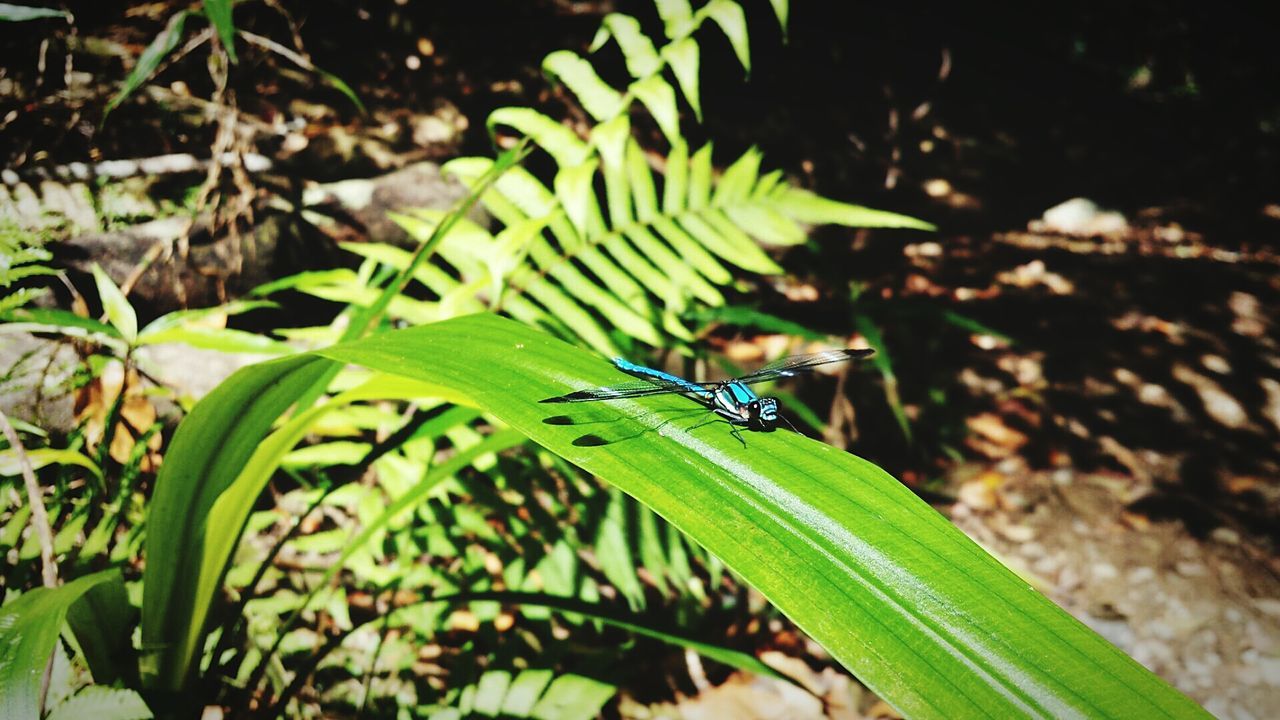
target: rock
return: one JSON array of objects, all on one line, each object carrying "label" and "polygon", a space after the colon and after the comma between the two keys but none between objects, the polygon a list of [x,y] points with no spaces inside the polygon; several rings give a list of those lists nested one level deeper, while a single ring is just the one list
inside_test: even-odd
[{"label": "rock", "polygon": [[[418,244],[403,229],[388,217],[388,212],[422,208],[441,210],[451,209],[459,200],[467,195],[467,189],[459,182],[445,179],[436,163],[421,162],[377,178],[345,180],[311,187],[304,193],[303,202],[307,207],[324,206],[335,207],[359,224],[370,241],[388,243],[411,249]],[[468,215],[469,219],[485,227],[490,224],[488,217],[477,204]]]},{"label": "rock", "polygon": [[1073,198],[1047,210],[1039,221],[1034,221],[1028,225],[1032,231],[1078,236],[1121,235],[1129,231],[1129,224],[1120,212],[1103,210],[1094,202],[1085,198]]}]

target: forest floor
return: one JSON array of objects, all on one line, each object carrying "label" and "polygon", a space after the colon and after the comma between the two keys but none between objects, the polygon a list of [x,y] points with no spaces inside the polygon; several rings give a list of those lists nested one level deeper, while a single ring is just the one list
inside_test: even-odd
[{"label": "forest floor", "polygon": [[[1013,139],[962,132],[980,79],[959,77],[941,92],[928,80],[878,79],[936,108],[914,119],[852,137],[848,127],[867,127],[853,99],[831,110],[767,95],[788,79],[766,67],[749,91],[730,89],[720,99],[740,109],[764,105],[724,121],[745,145],[759,140],[775,162],[826,193],[928,218],[942,228],[937,238],[865,232],[855,238],[820,235],[821,256],[801,263],[797,286],[856,273],[876,297],[910,310],[926,306],[973,321],[939,334],[917,314],[883,315],[904,405],[915,423],[914,443],[903,441],[878,391],[855,390],[859,411],[870,421],[848,447],[884,465],[938,504],[963,530],[1071,613],[1221,718],[1267,718],[1280,706],[1280,263],[1271,236],[1280,228],[1280,207],[1237,192],[1211,198],[1177,193],[1152,158],[1109,158],[1127,169],[1102,179],[1110,146],[1098,145],[1067,174],[1047,160],[1061,149],[1026,116],[1018,116]],[[460,21],[481,24],[473,10],[397,24],[392,12],[360,20],[377,51],[358,68],[338,65],[350,50],[334,40],[314,42],[316,62],[342,74],[371,105],[367,117],[338,109],[342,96],[287,74],[279,87],[244,81],[239,94],[246,117],[283,118],[288,130],[256,138],[254,146],[301,182],[375,175],[424,158],[485,148],[484,111],[503,104],[559,102],[554,93],[539,92],[538,57],[592,34],[600,12],[571,12],[553,3],[534,4],[479,33],[451,33]],[[208,149],[213,131],[197,111],[203,65],[191,61],[101,125],[89,112],[108,92],[98,79],[119,76],[121,57],[139,53],[156,29],[85,9],[80,34],[112,40],[71,79],[83,92],[44,95],[18,69],[0,82],[0,101],[25,113],[5,121],[6,166],[25,172],[36,165]],[[666,707],[689,717],[854,717],[892,712],[825,665],[821,651],[813,647],[809,664],[771,658],[826,703],[739,675]],[[1041,216],[1052,204],[1095,191],[1099,202],[1121,208],[1122,223],[1087,208],[1073,217]],[[833,51],[820,19],[794,29],[791,46],[807,61]],[[1180,173],[1205,172],[1204,157],[1233,162],[1249,149],[1221,158],[1205,143],[1187,147]],[[801,319],[827,312],[778,297],[779,314]],[[36,57],[36,41],[7,39],[11,57]],[[165,3],[134,3],[158,27],[167,16]],[[1065,111],[1052,119],[1056,132],[1082,128],[1079,116]],[[1071,86],[1055,107],[1080,107],[1081,88]],[[1038,148],[1014,177],[1004,172],[1027,147]],[[643,718],[662,709],[623,702],[623,713]],[[1227,125],[1206,123],[1203,136],[1228,137]],[[926,28],[903,53],[926,46],[935,34]],[[342,27],[341,18],[316,16],[320,29]],[[1258,185],[1246,171],[1230,187]],[[924,152],[928,137],[950,150]],[[407,69],[408,54],[431,72]],[[1036,106],[1011,96],[1007,106]],[[254,70],[270,74],[276,58]],[[827,75],[840,78],[851,59]],[[888,100],[876,112],[899,109]]]}]

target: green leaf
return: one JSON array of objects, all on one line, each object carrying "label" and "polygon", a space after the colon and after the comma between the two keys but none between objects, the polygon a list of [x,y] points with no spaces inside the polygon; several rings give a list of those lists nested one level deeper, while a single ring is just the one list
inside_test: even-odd
[{"label": "green leaf", "polygon": [[508,689],[500,710],[502,715],[515,718],[527,717],[531,712],[538,699],[551,681],[554,675],[552,670],[523,670],[515,678]]},{"label": "green leaf", "polygon": [[[321,351],[319,355],[434,384],[484,409],[536,442],[643,502],[746,579],[880,695],[911,717],[1207,717],[1197,706],[1041,596],[893,478],[864,460],[792,433],[745,433],[745,448],[719,423],[705,424],[705,409],[672,396],[549,407],[538,400],[626,379],[606,361],[505,319],[480,315],[385,334]],[[227,484],[217,476],[234,473],[267,434],[272,420],[306,385],[289,376],[314,371],[302,355],[242,371],[199,403],[177,432],[157,483],[149,525],[146,592],[167,573],[200,573],[189,550],[195,538],[174,533],[172,527],[212,525],[211,502],[195,501],[195,492],[218,494]],[[164,608],[154,595],[144,598],[144,644],[167,646],[170,638],[147,631],[148,600]],[[189,616],[172,630],[178,638],[193,625]],[[176,502],[184,492],[193,499],[189,507]],[[182,597],[170,587],[166,601]]]},{"label": "green leaf", "polygon": [[230,60],[234,64],[239,63],[234,46],[235,29],[232,18],[233,6],[232,0],[203,0],[204,12],[211,24],[216,30],[219,40],[226,51]]},{"label": "green leaf", "polygon": [[781,29],[783,33],[784,42],[786,42],[788,30],[789,10],[789,4],[788,0],[770,0]]},{"label": "green leaf", "polygon": [[[26,454],[34,470],[53,464],[74,465],[87,469],[100,479],[102,478],[101,470],[91,459],[79,452],[69,449],[38,448],[28,450]],[[0,476],[16,476],[20,474],[21,468],[17,455],[13,453],[6,453],[0,456]]]},{"label": "green leaf", "polygon": [[868,361],[881,373],[886,399],[904,437],[909,444],[913,440],[909,419],[900,398],[897,379],[893,370],[892,355],[884,341],[880,330],[870,318],[864,315],[859,315],[855,322],[857,329],[877,351]]},{"label": "green leaf", "polygon": [[716,22],[729,40],[739,61],[745,72],[749,75],[751,68],[749,46],[745,16],[741,6],[731,0],[712,0],[698,12],[699,16],[709,17]]},{"label": "green leaf", "polygon": [[617,13],[610,13],[604,18],[601,28],[591,46],[591,52],[598,50],[610,35],[616,39],[623,53],[628,70],[632,77],[638,79],[649,77],[660,69],[662,62],[652,42],[642,31],[638,20],[628,15]]},{"label": "green leaf", "polygon": [[93,685],[83,689],[71,698],[54,708],[44,720],[83,720],[88,717],[97,720],[150,720],[154,716],[140,695],[134,690]]},{"label": "green leaf", "polygon": [[615,687],[584,676],[568,674],[557,677],[533,709],[530,716],[536,720],[591,720],[597,717],[604,705],[617,692]]},{"label": "green leaf", "polygon": [[157,318],[144,327],[139,333],[140,338],[145,337],[148,333],[195,324],[210,318],[234,316],[258,309],[279,307],[277,303],[260,300],[238,300],[214,307],[173,311]]},{"label": "green leaf", "polygon": [[863,207],[826,198],[805,190],[788,186],[781,186],[772,196],[772,206],[783,214],[795,220],[810,224],[835,224],[853,227],[874,227],[918,229],[932,231],[937,229],[932,224],[899,214]]},{"label": "green leaf", "polygon": [[558,79],[571,91],[575,94],[585,110],[596,120],[602,122],[618,115],[624,109],[622,95],[598,77],[591,64],[571,51],[557,51],[548,55],[543,62],[543,71],[550,76]]},{"label": "green leaf", "polygon": [[761,243],[776,246],[791,246],[803,244],[807,239],[808,235],[800,225],[770,207],[751,204],[725,207],[725,212],[737,227],[745,228],[747,232]]},{"label": "green leaf", "polygon": [[688,195],[685,207],[694,210],[701,210],[710,202],[713,170],[712,161],[713,145],[709,142],[700,148],[690,159],[688,175]]},{"label": "green leaf", "polygon": [[0,326],[0,332],[12,330],[18,325],[22,331],[37,332],[50,332],[75,337],[107,341],[123,339],[119,330],[113,326],[95,319],[82,317],[70,311],[53,308],[22,308],[5,313],[0,319],[4,324]]},{"label": "green leaf", "polygon": [[666,34],[669,39],[674,39],[688,35],[694,28],[692,17],[693,13],[688,0],[653,0],[656,8],[664,24]]},{"label": "green leaf", "polygon": [[38,588],[24,594],[0,608],[0,718],[41,718],[41,690],[42,678],[63,626],[69,608],[95,587],[105,583],[120,583],[119,571],[108,570],[83,577],[57,588]]},{"label": "green leaf", "polygon": [[92,271],[98,291],[108,322],[118,330],[125,341],[131,345],[136,342],[138,334],[137,316],[133,308],[119,288],[96,262],[92,267]]},{"label": "green leaf", "polygon": [[661,75],[652,75],[631,85],[629,89],[648,109],[669,143],[673,144],[681,139],[679,123],[679,114],[674,90]]},{"label": "green leaf", "polygon": [[150,345],[168,343],[181,343],[192,347],[230,353],[287,354],[295,351],[293,347],[257,333],[225,328],[191,327],[184,328],[179,327],[152,332],[145,332],[138,339],[138,345]]},{"label": "green leaf", "polygon": [[133,69],[126,78],[117,94],[108,102],[104,111],[104,118],[139,87],[150,79],[166,56],[174,49],[181,40],[186,19],[189,15],[189,11],[183,10],[173,15],[166,26],[153,40],[143,52]]},{"label": "green leaf", "polygon": [[578,234],[585,237],[590,231],[590,221],[599,217],[599,210],[596,202],[593,184],[598,163],[595,159],[577,165],[561,167],[554,180],[555,194]]},{"label": "green leaf", "polygon": [[[129,685],[137,686],[137,663],[131,640],[132,630],[136,627],[137,613],[129,601],[123,582],[113,581],[97,585],[84,594],[78,602],[72,604],[68,611],[67,620],[74,633],[95,682],[104,685],[122,681]],[[91,542],[85,542],[80,549],[82,558],[88,552]]]},{"label": "green leaf", "polygon": [[222,569],[206,558],[230,554],[239,536],[240,527],[221,527],[209,524],[214,505],[229,489],[256,452],[276,419],[330,369],[330,364],[302,355],[243,368],[194,407],[176,431],[158,477],[148,514],[141,627],[142,631],[144,681],[175,691],[185,684]]},{"label": "green leaf", "polygon": [[671,217],[687,208],[689,164],[688,149],[687,143],[682,139],[673,144],[667,157],[663,191],[663,212]]},{"label": "green leaf", "polygon": [[537,145],[549,153],[561,168],[581,164],[589,156],[589,148],[569,127],[535,110],[527,108],[506,107],[496,110],[490,114],[487,120],[487,127],[492,136],[497,125],[507,125],[532,138]]},{"label": "green leaf", "polygon": [[671,69],[682,91],[693,110],[698,121],[702,121],[700,102],[699,71],[699,46],[692,38],[684,38],[662,48],[661,54]]},{"label": "green leaf", "polygon": [[69,16],[65,11],[41,7],[23,6],[6,3],[0,3],[0,21],[19,22],[47,18],[65,18]]},{"label": "green leaf", "polygon": [[505,320],[474,315],[325,350],[325,356],[450,385],[531,438],[637,498],[728,563],[876,691],[912,717],[1064,716],[1117,717],[1205,717],[1194,704],[1027,586],[902,485],[871,464],[823,444],[788,433],[748,433],[745,449],[720,424],[697,426],[703,415],[670,397],[558,406],[539,405],[539,399],[626,379],[604,361]]}]

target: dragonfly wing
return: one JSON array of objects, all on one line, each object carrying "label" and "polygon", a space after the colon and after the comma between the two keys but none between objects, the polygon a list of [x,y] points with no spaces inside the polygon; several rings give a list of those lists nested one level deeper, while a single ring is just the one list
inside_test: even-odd
[{"label": "dragonfly wing", "polygon": [[670,393],[687,393],[692,392],[687,385],[653,378],[640,381],[579,391],[560,396],[544,399],[539,402],[548,403],[583,402],[590,401],[633,398]]},{"label": "dragonfly wing", "polygon": [[874,353],[873,349],[843,349],[820,352],[812,354],[791,356],[772,362],[753,372],[738,379],[741,383],[748,384],[762,382],[782,377],[787,377],[808,371],[817,366],[866,357]]}]

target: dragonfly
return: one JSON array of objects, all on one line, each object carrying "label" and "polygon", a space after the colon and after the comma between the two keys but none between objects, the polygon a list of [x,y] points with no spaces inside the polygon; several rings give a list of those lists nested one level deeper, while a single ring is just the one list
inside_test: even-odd
[{"label": "dragonfly", "polygon": [[755,431],[772,432],[782,418],[778,413],[778,399],[771,397],[759,397],[749,386],[754,384],[798,375],[823,365],[864,358],[874,353],[873,349],[841,349],[782,358],[742,377],[710,383],[697,383],[663,371],[636,364],[621,358],[611,360],[617,369],[639,378],[639,381],[578,391],[539,401],[543,403],[568,403],[625,399],[665,394],[679,394],[694,400],[730,424],[731,432],[745,447],[745,442],[739,432],[740,426]]}]

